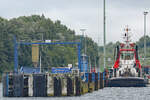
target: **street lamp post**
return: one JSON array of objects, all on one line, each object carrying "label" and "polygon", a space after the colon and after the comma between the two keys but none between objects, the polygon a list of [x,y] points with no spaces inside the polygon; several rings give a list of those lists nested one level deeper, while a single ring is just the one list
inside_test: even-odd
[{"label": "street lamp post", "polygon": [[[144,60],[147,58],[146,57],[146,16],[148,13],[149,12],[144,12]],[[145,64],[145,60],[144,62],[144,66]]]},{"label": "street lamp post", "polygon": [[[80,30],[82,33],[82,39],[81,43],[82,41],[81,45],[82,43],[82,47],[84,42],[84,47],[83,46],[84,50],[84,54],[86,54],[86,40],[84,38],[87,38],[83,36],[85,36],[85,33],[86,29],[80,29]],[[84,41],[82,40],[84,39]]]},{"label": "street lamp post", "polygon": [[103,38],[104,42],[104,70],[106,67],[106,52],[105,48],[106,50],[105,44],[106,46],[106,22],[105,9],[105,0],[102,2],[104,3],[103,7],[104,5],[103,11],[104,15],[103,16],[103,23],[104,21],[103,25],[104,23],[103,27],[104,29],[103,28],[104,40]]},{"label": "street lamp post", "polygon": [[[81,42],[83,49],[84,47],[84,52],[85,55],[86,53],[86,45],[85,47],[86,42],[84,38],[85,38],[84,36],[85,34],[85,30],[87,29],[80,29],[81,33],[82,31],[82,41]],[[85,72],[85,62],[83,62],[83,72]],[[83,44],[84,43],[84,46],[83,48],[83,45]],[[85,78],[85,75],[84,76]],[[84,41],[83,40],[84,39]],[[83,56],[84,56],[84,55],[83,55]]]}]

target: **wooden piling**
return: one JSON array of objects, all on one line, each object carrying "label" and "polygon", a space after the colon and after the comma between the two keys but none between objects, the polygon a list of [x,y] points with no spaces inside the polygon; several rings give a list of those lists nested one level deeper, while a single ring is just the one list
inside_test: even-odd
[{"label": "wooden piling", "polygon": [[27,88],[29,88],[28,85],[28,76],[26,75],[20,74],[4,73],[3,76],[3,96],[6,97],[25,97],[29,96],[28,93],[29,89]]},{"label": "wooden piling", "polygon": [[98,89],[100,89],[100,72],[98,72]]},{"label": "wooden piling", "polygon": [[33,96],[36,97],[46,97],[47,95],[47,76],[44,74],[33,74]]},{"label": "wooden piling", "polygon": [[95,91],[99,90],[98,89],[98,73],[95,73]]},{"label": "wooden piling", "polygon": [[54,77],[54,96],[61,96],[62,94],[62,92],[61,81],[60,77]]},{"label": "wooden piling", "polygon": [[34,75],[30,74],[28,80],[28,96],[31,96],[32,98],[33,94],[33,76]]},{"label": "wooden piling", "polygon": [[76,92],[76,96],[80,96],[81,94],[81,79],[79,77],[75,77],[75,82]]},{"label": "wooden piling", "polygon": [[8,73],[4,73],[2,77],[3,91],[3,96],[6,97],[10,96],[10,93],[8,92],[11,92],[9,86],[10,88],[11,83],[10,85],[9,78],[9,74]]},{"label": "wooden piling", "polygon": [[54,82],[52,74],[47,74],[47,96],[54,96]]},{"label": "wooden piling", "polygon": [[74,84],[75,86],[73,78],[68,76],[67,79],[67,96],[73,96],[74,94]]},{"label": "wooden piling", "polygon": [[24,82],[23,75],[21,74],[13,74],[12,78],[13,76],[13,84],[14,82],[13,87],[13,97],[23,97],[24,93],[23,94],[24,88]]},{"label": "wooden piling", "polygon": [[93,92],[94,90],[94,86],[95,88],[94,84],[94,80],[92,80],[93,76],[92,77],[92,73],[89,73],[89,77],[88,86],[88,92]]},{"label": "wooden piling", "polygon": [[104,73],[100,73],[100,89],[103,89],[104,85],[103,74]]},{"label": "wooden piling", "polygon": [[23,93],[23,97],[28,97],[29,95],[28,96],[29,86],[28,88],[29,84],[28,83],[29,75],[24,75],[23,73],[24,86]]},{"label": "wooden piling", "polygon": [[82,90],[81,94],[85,94],[88,93],[88,83],[84,82],[82,82],[81,87],[81,92]]},{"label": "wooden piling", "polygon": [[73,77],[73,95],[76,96],[76,77]]},{"label": "wooden piling", "polygon": [[75,76],[71,74],[48,74],[50,73],[42,74],[12,74],[7,73],[3,74],[3,96],[8,97],[28,97],[28,96],[33,97],[37,97],[56,96],[56,97],[63,96],[79,96],[83,94],[85,94],[89,92],[92,92],[99,89],[100,88],[102,89],[104,86],[103,73],[86,73],[89,75],[86,75],[86,80],[84,80],[80,77],[82,76]]},{"label": "wooden piling", "polygon": [[61,93],[62,91],[62,96],[67,96],[67,77],[62,76],[61,79],[61,84],[62,90]]}]

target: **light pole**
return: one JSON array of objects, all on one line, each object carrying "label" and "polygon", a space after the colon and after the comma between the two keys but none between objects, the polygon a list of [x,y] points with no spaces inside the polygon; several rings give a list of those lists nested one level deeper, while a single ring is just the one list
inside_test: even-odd
[{"label": "light pole", "polygon": [[103,13],[103,23],[104,21],[103,25],[104,23],[103,27],[103,31],[104,37],[103,36],[104,40],[103,38],[104,42],[104,70],[106,67],[106,46],[105,48],[106,42],[106,22],[105,9],[105,0],[102,2],[104,3],[103,7],[104,5],[103,11],[104,15]]},{"label": "light pole", "polygon": [[[40,52],[40,74],[42,71],[42,67],[41,64],[42,66],[41,60],[43,49],[43,45],[42,48]],[[43,34],[45,33],[42,33],[41,40],[42,38],[42,42],[44,42]]]},{"label": "light pole", "polygon": [[[85,36],[85,33],[86,29],[80,29],[81,33],[82,31],[82,42],[81,40],[82,44],[82,47],[84,42],[84,53],[85,55],[86,53],[86,39],[84,39],[85,38],[87,38],[83,36]],[[83,42],[83,39],[85,40]]]},{"label": "light pole", "polygon": [[100,43],[100,37],[98,37],[97,39],[98,41],[97,42],[98,46],[97,44],[98,48],[97,47],[98,56],[98,64],[99,72],[101,72],[100,63],[101,62],[100,59],[100,47],[99,49]]},{"label": "light pole", "polygon": [[149,12],[144,12],[144,66],[146,63],[145,64],[146,55],[146,16],[148,13]]}]

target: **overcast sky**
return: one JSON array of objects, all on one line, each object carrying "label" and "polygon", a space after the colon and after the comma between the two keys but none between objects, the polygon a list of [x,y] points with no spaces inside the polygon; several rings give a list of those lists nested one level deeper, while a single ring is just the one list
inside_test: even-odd
[{"label": "overcast sky", "polygon": [[[80,30],[81,28],[85,28],[86,30],[86,34],[90,37],[92,37],[96,42],[100,37],[100,45],[104,44],[103,43],[103,0],[0,0],[0,16],[6,18],[12,18],[20,16],[29,16],[35,14],[40,14],[40,15],[44,14],[47,18],[51,18],[54,22],[56,20],[61,20],[62,23],[66,25],[70,28],[76,31],[76,34],[81,34]],[[144,17],[143,12],[146,11],[150,11],[149,6],[150,8],[150,0],[106,0],[106,37],[107,43],[112,41],[113,42],[120,41],[126,25],[127,25],[131,28],[132,40],[133,41],[137,41],[142,35],[143,37],[143,23]],[[150,35],[150,14],[148,15],[147,16],[147,34]]]}]

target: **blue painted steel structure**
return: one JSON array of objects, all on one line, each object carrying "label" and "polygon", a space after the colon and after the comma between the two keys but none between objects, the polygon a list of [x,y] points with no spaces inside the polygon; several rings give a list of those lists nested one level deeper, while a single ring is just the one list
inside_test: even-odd
[{"label": "blue painted steel structure", "polygon": [[17,73],[18,73],[18,44],[16,40],[16,37],[14,35],[14,72]]},{"label": "blue painted steel structure", "polygon": [[78,69],[81,70],[81,43],[76,44],[78,45]]},{"label": "blue painted steel structure", "polygon": [[92,76],[92,82],[95,82],[95,73],[93,71]]},{"label": "blue painted steel structure", "polygon": [[84,80],[85,77],[85,82],[88,83],[89,81],[89,73],[86,73],[80,77],[82,78],[80,79]]},{"label": "blue painted steel structure", "polygon": [[81,54],[81,70],[79,71],[83,72],[88,73],[88,55],[87,57],[84,53],[82,56]]},{"label": "blue painted steel structure", "polygon": [[10,95],[9,94],[8,91],[9,93],[8,89],[9,91],[9,76],[7,72],[6,77],[6,96]]},{"label": "blue painted steel structure", "polygon": [[40,68],[38,67],[39,68],[29,67],[23,66],[20,68],[20,72],[23,73],[29,74],[36,73],[40,73]]},{"label": "blue painted steel structure", "polygon": [[23,42],[18,42],[17,43],[16,38],[14,35],[14,72],[17,73],[18,73],[18,45],[30,45],[34,44],[45,45],[50,45],[63,44],[76,44],[78,48],[77,53],[78,51],[78,67],[81,71],[81,43],[79,42],[58,42],[44,43],[46,42],[41,43],[37,43]]},{"label": "blue painted steel structure", "polygon": [[105,70],[103,73],[103,80],[105,80]]},{"label": "blue painted steel structure", "polygon": [[64,67],[66,68],[61,67],[57,68],[59,67],[53,67],[51,70],[52,75],[53,74],[62,73],[63,74],[68,73],[72,73],[72,68],[68,68]]},{"label": "blue painted steel structure", "polygon": [[100,80],[100,72],[98,72],[98,80]]}]

